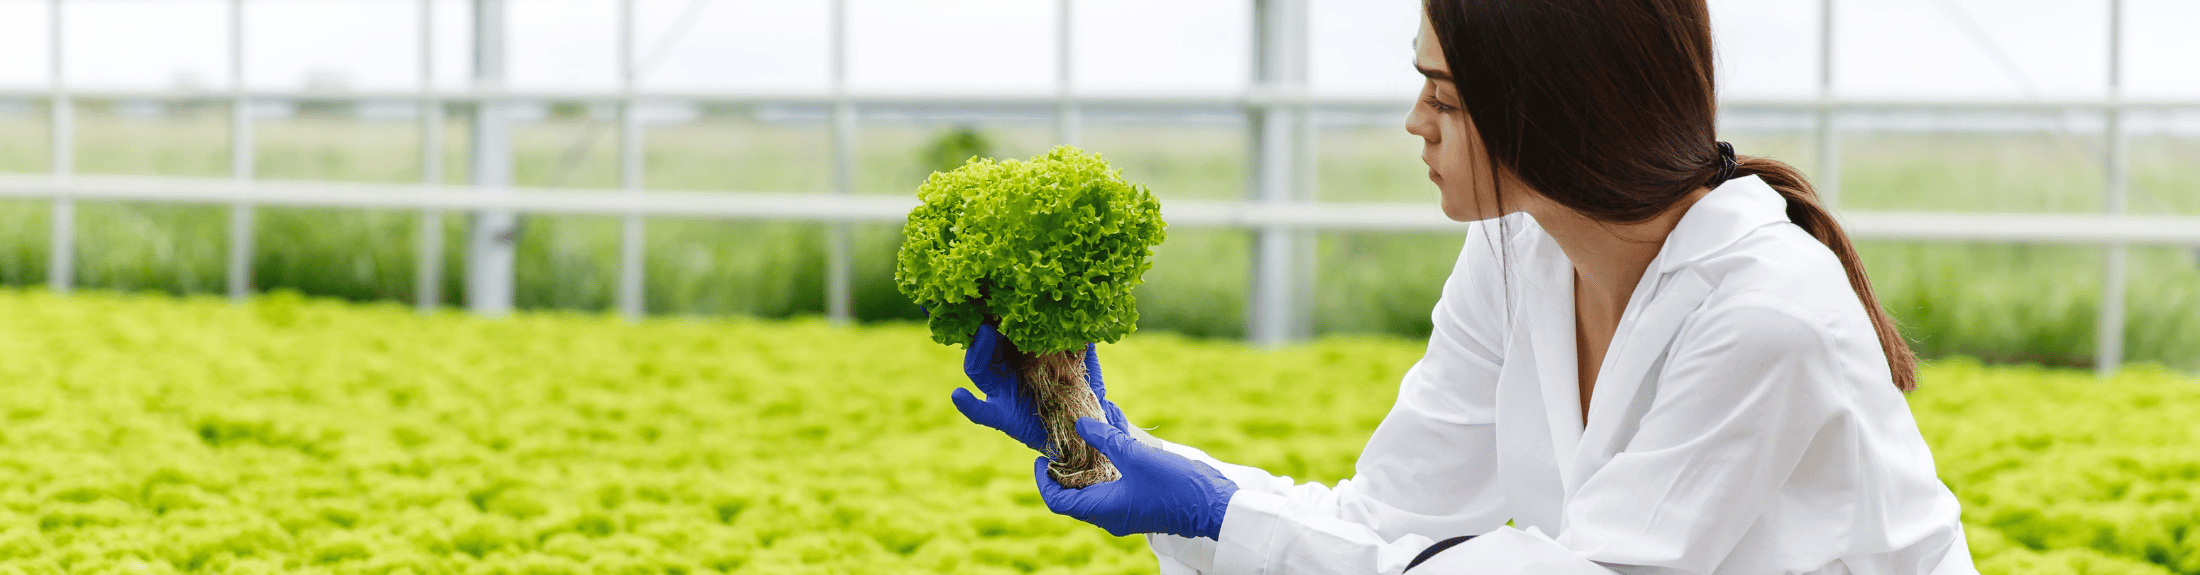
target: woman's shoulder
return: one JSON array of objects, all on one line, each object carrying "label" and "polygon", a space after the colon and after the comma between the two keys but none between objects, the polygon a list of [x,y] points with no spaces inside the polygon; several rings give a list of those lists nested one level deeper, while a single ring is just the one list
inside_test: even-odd
[{"label": "woman's shoulder", "polygon": [[1818,317],[1854,314],[1863,318],[1864,311],[1842,263],[1831,249],[1792,223],[1782,222],[1751,230],[1729,245],[1683,266],[1685,270],[1701,277],[1713,288],[1704,305],[1707,310],[1729,305],[1747,305],[1778,302],[1798,313]]},{"label": "woman's shoulder", "polygon": [[1878,335],[1840,260],[1822,243],[1793,224],[1783,222],[1754,229],[1731,244],[1684,267],[1684,272],[1699,275],[1711,288],[1693,314],[1697,332],[1720,331],[1735,336],[1748,347],[1777,348],[1776,353],[1827,353],[1835,365],[1847,366],[1851,376],[1874,380],[1887,378],[1887,368]]}]

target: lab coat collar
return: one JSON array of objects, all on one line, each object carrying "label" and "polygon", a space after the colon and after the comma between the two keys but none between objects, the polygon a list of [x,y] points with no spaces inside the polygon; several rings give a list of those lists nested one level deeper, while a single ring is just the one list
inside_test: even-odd
[{"label": "lab coat collar", "polygon": [[1570,499],[1573,492],[1618,452],[1632,435],[1632,422],[1640,418],[1656,388],[1642,389],[1661,364],[1680,327],[1712,290],[1706,279],[1697,273],[1672,273],[1731,244],[1758,227],[1787,221],[1785,199],[1755,176],[1731,180],[1705,195],[1684,214],[1634,291],[1601,366],[1587,421],[1580,416],[1572,295],[1572,265],[1552,239],[1540,233],[1529,260],[1556,264],[1531,271],[1536,297],[1525,298],[1542,303],[1526,311],[1541,324],[1520,326],[1530,333],[1540,374],[1545,414],[1565,499]]},{"label": "lab coat collar", "polygon": [[1786,199],[1757,176],[1752,175],[1731,180],[1712,190],[1690,207],[1667,238],[1653,266],[1658,275],[1664,275],[1729,245],[1751,231],[1769,224],[1789,222]]},{"label": "lab coat collar", "polygon": [[1533,355],[1550,443],[1561,484],[1570,484],[1572,469],[1563,463],[1572,459],[1582,434],[1583,426],[1579,398],[1573,286],[1574,270],[1569,258],[1548,234],[1537,234],[1536,242],[1526,247],[1524,261],[1534,263],[1525,270],[1521,311],[1515,333],[1525,334]]}]

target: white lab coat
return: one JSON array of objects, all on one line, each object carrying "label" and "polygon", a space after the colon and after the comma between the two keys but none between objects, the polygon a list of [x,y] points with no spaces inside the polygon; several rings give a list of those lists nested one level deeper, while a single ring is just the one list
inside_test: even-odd
[{"label": "white lab coat", "polygon": [[1957,499],[1936,477],[1933,461],[1901,393],[1893,385],[1877,335],[1834,254],[1787,219],[1784,199],[1755,176],[1719,186],[1687,211],[1635,289],[1602,366],[1585,427],[1579,409],[1570,262],[1551,237],[1525,215],[1509,216],[1510,281],[1503,280],[1496,220],[1475,223],[1432,316],[1434,328],[1425,356],[1404,375],[1396,404],[1371,436],[1351,478],[1326,487],[1218,461],[1196,449],[1142,437],[1173,452],[1212,463],[1239,485],[1216,539],[1150,536],[1164,573],[1245,574],[1397,574],[1434,541],[1461,535],[1480,535],[1414,568],[1413,574],[1588,573],[1942,575],[1975,573],[1962,532]]}]

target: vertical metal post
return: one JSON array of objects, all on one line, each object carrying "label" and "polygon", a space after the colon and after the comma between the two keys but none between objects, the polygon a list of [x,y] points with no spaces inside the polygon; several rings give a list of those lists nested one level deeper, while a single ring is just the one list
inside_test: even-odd
[{"label": "vertical metal post", "polygon": [[[244,68],[244,0],[230,0],[231,21],[230,40],[230,76],[232,92],[231,155],[232,177],[239,187],[251,186],[254,177],[255,149],[251,103],[246,91]],[[228,225],[228,255],[226,279],[228,295],[232,302],[243,302],[253,290],[252,268],[255,236],[255,208],[250,202],[240,201],[232,203]]]},{"label": "vertical metal post", "polygon": [[[834,174],[834,193],[845,196],[854,194],[854,180],[856,113],[847,91],[847,0],[833,0],[831,4],[830,45],[829,69],[834,100],[831,113],[832,135],[831,139]],[[845,221],[835,221],[828,224],[826,307],[828,318],[835,323],[846,323],[852,319],[852,225]]]},{"label": "vertical metal post", "polygon": [[[434,93],[434,0],[419,0],[420,13],[419,76],[421,94],[419,104],[421,139],[421,179],[423,186],[433,189],[443,184],[444,176],[444,118],[443,103]],[[416,250],[416,306],[421,313],[431,313],[440,306],[444,267],[444,239],[443,210],[436,208],[425,208],[420,213],[419,234]]]},{"label": "vertical metal post", "polygon": [[[1291,135],[1297,143],[1289,149],[1293,156],[1289,164],[1294,183],[1291,188],[1292,198],[1297,201],[1318,201],[1318,132],[1310,86],[1311,52],[1311,6],[1314,0],[1296,0],[1290,4],[1291,21],[1288,47],[1293,71],[1295,129]],[[1285,284],[1290,290],[1285,311],[1288,319],[1286,335],[1293,339],[1311,337],[1315,329],[1315,300],[1318,277],[1316,270],[1318,259],[1317,245],[1320,235],[1313,230],[1296,230],[1289,237],[1295,265],[1289,270],[1290,278]]]},{"label": "vertical metal post", "polygon": [[[49,102],[51,130],[50,135],[51,171],[56,182],[65,184],[73,175],[74,143],[73,100],[68,91],[63,68],[62,0],[49,0],[51,94]],[[75,240],[75,206],[73,192],[63,185],[53,201],[51,212],[51,233],[48,272],[49,288],[56,294],[67,294],[73,288]]]},{"label": "vertical metal post", "polygon": [[1834,94],[1834,0],[1820,0],[1821,16],[1819,56],[1819,90],[1820,106],[1817,111],[1818,165],[1814,186],[1823,204],[1829,209],[1839,209],[1841,197],[1840,137],[1836,123],[1837,112],[1831,104]]},{"label": "vertical metal post", "polygon": [[[623,190],[630,195],[641,193],[644,181],[643,131],[637,111],[635,92],[639,74],[635,51],[636,31],[634,0],[621,0],[618,33],[622,99],[618,109],[621,129],[620,146],[620,169]],[[617,297],[621,314],[630,320],[637,320],[645,315],[645,237],[644,219],[638,212],[624,215],[622,223],[621,259]]]},{"label": "vertical metal post", "polygon": [[[2111,106],[2105,110],[2104,138],[2105,142],[2104,172],[2105,176],[2104,212],[2111,214],[2123,214],[2128,208],[2128,158],[2121,102],[2121,0],[2109,0],[2109,9],[2107,95]],[[2105,257],[2103,290],[2097,317],[2096,373],[2103,378],[2119,371],[2124,355],[2123,348],[2126,319],[2125,299],[2127,294],[2129,247],[2122,241],[2108,245]]]},{"label": "vertical metal post", "polygon": [[[1307,124],[1306,90],[1306,0],[1255,0],[1254,7],[1255,90],[1267,95],[1250,113],[1254,159],[1252,194],[1262,203],[1285,203],[1300,200],[1311,187],[1297,180]],[[1275,223],[1258,228],[1255,239],[1247,317],[1248,337],[1257,344],[1276,345],[1307,334],[1311,283],[1310,235]]]},{"label": "vertical metal post", "polygon": [[1057,81],[1058,97],[1056,122],[1057,143],[1074,146],[1080,144],[1081,111],[1073,95],[1073,0],[1057,0]]},{"label": "vertical metal post", "polygon": [[[510,136],[509,103],[503,92],[506,63],[505,0],[474,0],[474,83],[483,96],[477,100],[471,142],[472,153],[471,180],[476,193],[509,194],[513,162]],[[469,231],[465,286],[469,310],[483,316],[499,316],[509,313],[513,306],[516,245],[520,231],[516,213],[507,209],[475,211]]]}]

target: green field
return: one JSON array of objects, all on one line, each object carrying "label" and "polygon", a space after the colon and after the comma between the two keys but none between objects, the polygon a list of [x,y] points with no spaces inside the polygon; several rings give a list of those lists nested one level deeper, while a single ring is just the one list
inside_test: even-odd
[{"label": "green field", "polygon": [[[2074,367],[2092,364],[2103,252],[2095,247],[1870,242],[1860,247],[1881,294],[1921,354]],[[1859,132],[1844,141],[1844,205],[1854,209],[2055,212],[2099,210],[2098,139],[2085,136],[1941,134]],[[793,317],[822,313],[826,230],[821,225],[654,218],[649,221],[645,302],[652,314]],[[396,211],[261,209],[253,268],[259,286],[357,300],[412,300],[417,214]],[[1316,238],[1312,329],[1317,333],[1385,333],[1416,337],[1428,332],[1428,311],[1460,243],[1453,233],[1327,233]],[[223,289],[226,208],[116,203],[81,203],[78,284],[127,292],[218,293]],[[646,176],[652,188],[694,190],[823,192],[831,186],[827,134],[823,124],[765,123],[734,113],[647,131]],[[1250,243],[1246,232],[1172,229],[1140,291],[1142,326],[1200,337],[1242,336]],[[1224,125],[1094,122],[1082,139],[1163,199],[1243,197],[1248,150],[1240,127]],[[405,122],[334,119],[265,120],[257,125],[259,178],[411,183],[419,178],[415,127]],[[221,176],[228,170],[227,118],[218,114],[126,119],[89,106],[79,119],[77,161],[83,173]],[[528,309],[608,310],[616,289],[618,222],[610,217],[529,217],[520,248],[517,303]],[[2125,339],[2129,360],[2200,371],[2200,252],[2192,245],[2135,248]],[[1432,200],[1412,139],[1394,126],[1325,128],[1313,173],[1323,200],[1421,202]],[[616,183],[613,132],[577,118],[553,118],[516,129],[517,183],[608,188]],[[2133,212],[2200,215],[2200,141],[2143,135],[2132,140]],[[927,171],[922,154],[942,125],[864,123],[858,139],[860,194],[909,194]],[[907,320],[919,315],[890,285],[899,226],[877,223],[856,227],[854,308],[865,321]],[[0,285],[39,285],[45,282],[49,214],[43,201],[0,201]],[[0,173],[48,170],[44,123],[33,116],[0,116]],[[1744,132],[1729,136],[1743,152],[1792,159],[1809,170],[1813,140],[1804,132]],[[1050,146],[1050,127],[1039,123],[982,124],[1001,156],[1024,157]],[[464,217],[446,217],[445,300],[458,298]],[[454,119],[449,130],[448,181],[463,180],[465,125]]]},{"label": "green field", "polygon": [[[1031,482],[1028,451],[997,433],[962,421],[946,397],[963,379],[958,349],[931,344],[923,326],[901,323],[838,329],[816,320],[650,320],[635,325],[603,315],[539,311],[491,321],[450,313],[421,316],[398,304],[355,304],[279,293],[236,306],[220,299],[0,291],[0,415],[0,573],[1140,573],[1154,568],[1143,543],[1047,513]],[[1910,402],[1947,482],[1963,500],[1972,549],[1985,574],[2200,574],[2200,427],[2200,381],[2149,368],[2101,381],[2081,372],[1948,361],[1926,365]],[[1224,459],[1315,482],[1343,479],[1423,344],[1393,337],[1335,337],[1275,350],[1145,332],[1100,350],[1113,397],[1136,422]]]}]

